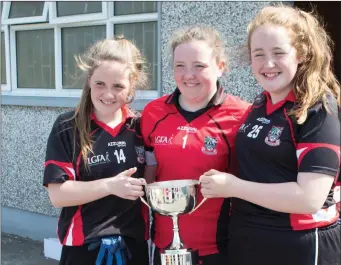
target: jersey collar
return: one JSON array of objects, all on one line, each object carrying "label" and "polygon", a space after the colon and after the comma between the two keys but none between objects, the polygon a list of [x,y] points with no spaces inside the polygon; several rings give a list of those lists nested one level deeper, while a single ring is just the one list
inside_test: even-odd
[{"label": "jersey collar", "polygon": [[92,112],[91,116],[91,120],[92,120],[100,127],[106,131],[110,134],[115,137],[120,131],[122,127],[122,126],[126,124],[127,119],[134,117],[135,117],[135,114],[125,105],[124,104],[121,108],[122,112],[122,118],[121,123],[120,123],[114,128],[112,128],[106,124],[98,120],[94,112]]},{"label": "jersey collar", "polygon": [[296,102],[296,97],[292,89],[287,96],[286,97],[286,98],[281,101],[277,102],[276,104],[272,104],[270,94],[270,93],[266,91],[262,92],[266,99],[266,114],[269,115],[273,113],[275,111],[281,108],[287,102]]},{"label": "jersey collar", "polygon": [[[218,80],[217,82],[217,91],[208,104],[207,107],[216,106],[217,106],[221,105],[224,101],[227,95],[227,93],[225,89],[223,88],[219,82]],[[173,93],[172,93],[166,98],[165,103],[167,104],[171,104],[175,105],[177,103],[179,96],[181,93],[179,89],[178,90],[178,86]]]}]

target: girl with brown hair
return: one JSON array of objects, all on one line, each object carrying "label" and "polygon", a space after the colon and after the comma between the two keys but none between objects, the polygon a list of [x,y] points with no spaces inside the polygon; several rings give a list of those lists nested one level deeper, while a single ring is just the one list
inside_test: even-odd
[{"label": "girl with brown hair", "polygon": [[136,87],[144,87],[147,80],[143,58],[139,50],[129,41],[123,38],[99,40],[81,57],[77,57],[78,66],[85,72],[86,79],[80,102],[75,110],[60,115],[54,124],[47,143],[44,177],[44,184],[47,188],[51,202],[56,207],[62,208],[58,224],[58,238],[63,246],[59,265],[89,265],[102,264],[104,259],[109,264],[148,265],[148,247],[145,238],[145,226],[141,211],[141,202],[138,198],[144,195],[143,186],[145,182],[143,174],[145,161],[143,140],[139,132],[139,119],[126,105],[132,101]]}]

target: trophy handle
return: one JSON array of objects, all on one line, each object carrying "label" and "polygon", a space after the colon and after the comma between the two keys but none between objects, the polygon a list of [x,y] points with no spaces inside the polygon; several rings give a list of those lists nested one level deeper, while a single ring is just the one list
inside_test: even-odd
[{"label": "trophy handle", "polygon": [[143,203],[150,209],[152,208],[149,206],[149,205],[142,196],[140,198]]},{"label": "trophy handle", "polygon": [[[200,207],[201,207],[201,205],[208,199],[204,197],[200,203],[190,212],[188,213],[191,214],[195,211]],[[198,187],[198,193],[199,191],[199,185]],[[197,184],[200,184],[200,180],[199,183]]]},{"label": "trophy handle", "polygon": [[191,214],[199,208],[207,199],[208,198],[203,198],[203,200],[197,205],[199,206],[197,206],[190,212],[188,213]]}]

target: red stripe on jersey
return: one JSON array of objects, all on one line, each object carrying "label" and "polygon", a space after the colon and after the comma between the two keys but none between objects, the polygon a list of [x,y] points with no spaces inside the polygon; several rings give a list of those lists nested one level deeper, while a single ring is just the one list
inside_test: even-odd
[{"label": "red stripe on jersey", "polygon": [[170,104],[170,101],[171,103],[173,96],[174,98],[174,93],[173,93],[166,99],[166,103],[169,104]]},{"label": "red stripe on jersey", "polygon": [[294,133],[292,121],[289,117],[285,108],[284,109],[284,114],[287,121],[289,125],[290,132],[293,143],[295,146],[297,150],[297,144]]},{"label": "red stripe on jersey", "polygon": [[135,116],[133,112],[128,108],[125,105],[121,107],[122,115],[122,119],[120,123],[114,128],[112,128],[105,123],[98,120],[95,114],[93,112],[91,115],[91,119],[94,120],[97,125],[106,131],[114,137],[116,137],[119,132],[121,128],[125,123],[127,119],[128,118],[133,117]]},{"label": "red stripe on jersey", "polygon": [[83,222],[81,212],[81,207],[83,206],[79,206],[74,218],[73,223],[74,221],[73,236],[73,245],[78,246],[83,245],[84,241],[83,224]]},{"label": "red stripe on jersey", "polygon": [[265,105],[263,104],[259,105],[254,105],[250,106],[253,108],[250,110],[257,108],[259,108]]},{"label": "red stripe on jersey", "polygon": [[81,160],[82,154],[82,152],[80,152],[77,158],[76,167],[76,174],[78,177],[80,181],[80,172],[79,172]]},{"label": "red stripe on jersey", "polygon": [[149,208],[143,203],[141,203],[141,213],[145,223],[145,240],[149,240],[150,239],[150,235],[149,218]]},{"label": "red stripe on jersey", "polygon": [[340,206],[340,195],[341,197],[340,183],[338,180],[335,184],[334,188],[333,189],[334,193],[333,200],[335,201],[337,210],[340,212],[341,209],[340,208],[341,204]]},{"label": "red stripe on jersey", "polygon": [[83,245],[84,241],[83,224],[83,222],[81,212],[81,207],[83,206],[78,206],[78,208],[75,214],[72,218],[68,229],[65,237],[63,241],[63,245],[72,246],[79,246]]},{"label": "red stripe on jersey", "polygon": [[272,104],[271,97],[269,92],[265,91],[263,93],[266,97],[267,98],[266,105],[266,114],[269,115],[280,108],[288,101],[294,102],[296,101],[296,97],[292,89],[287,96],[286,97],[286,98],[281,101],[277,102],[276,104]]},{"label": "red stripe on jersey", "polygon": [[53,160],[49,160],[44,163],[44,167],[46,167],[50,164],[52,164],[56,165],[64,170],[67,174],[69,178],[69,180],[76,180],[75,173],[75,171],[73,167],[72,163],[62,162]]},{"label": "red stripe on jersey", "polygon": [[137,131],[128,127],[125,128],[129,131],[135,132]]},{"label": "red stripe on jersey", "polygon": [[339,213],[335,204],[328,208],[319,210],[316,214],[290,214],[290,222],[293,229],[294,230],[304,230],[316,228],[330,225],[337,221],[339,217]]},{"label": "red stripe on jersey", "polygon": [[330,144],[320,143],[300,143],[297,145],[297,149],[296,154],[297,154],[298,166],[299,166],[304,156],[310,151],[317,148],[328,148],[336,152],[337,155],[340,161],[340,146]]}]

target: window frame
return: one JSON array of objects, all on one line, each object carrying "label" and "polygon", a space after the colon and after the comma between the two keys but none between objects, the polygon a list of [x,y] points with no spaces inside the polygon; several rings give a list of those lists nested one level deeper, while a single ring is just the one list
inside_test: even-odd
[{"label": "window frame", "polygon": [[[109,14],[107,30],[107,37],[113,37],[115,33],[114,30],[115,24],[139,23],[148,22],[157,22],[157,37],[158,48],[157,52],[158,64],[159,66],[161,61],[160,55],[161,57],[160,46],[160,23],[159,19],[160,15],[160,2],[157,2],[157,7],[158,11],[154,13],[145,13],[126,15],[122,15],[114,16],[114,2],[112,1],[108,3],[108,14]],[[150,90],[136,90],[136,97],[141,99],[148,98],[156,98],[161,95],[160,90],[161,90],[160,83],[161,77],[161,73],[158,66],[157,81],[157,88]]]},{"label": "window frame", "polygon": [[1,32],[5,33],[4,34],[4,40],[5,50],[5,54],[0,56],[5,56],[6,74],[6,84],[1,84],[1,91],[11,91],[11,78],[10,74],[11,70],[10,54],[9,35],[9,31],[8,26],[2,25],[1,28]]},{"label": "window frame", "polygon": [[[1,30],[5,32],[6,50],[6,73],[7,85],[1,85],[3,104],[16,105],[43,106],[74,106],[79,99],[82,93],[82,89],[62,89],[63,78],[62,71],[62,37],[61,32],[63,28],[69,28],[87,26],[103,25],[106,26],[106,39],[114,37],[114,24],[150,22],[156,22],[157,38],[157,87],[150,90],[137,90],[135,99],[133,105],[143,106],[149,101],[161,96],[161,70],[160,23],[160,11],[161,4],[157,1],[157,12],[115,16],[113,15],[114,3],[112,2],[102,2],[102,11],[105,9],[106,16],[101,15],[101,19],[89,18],[89,14],[81,15],[60,17],[58,20],[51,21],[51,12],[56,6],[56,2],[45,2],[44,8],[49,10],[49,16],[50,20],[43,23],[31,24],[32,20],[26,18],[18,25],[10,25],[14,21],[6,21],[11,23],[1,26]],[[17,69],[16,32],[26,30],[38,30],[40,29],[51,29],[54,31],[55,81],[55,86],[53,89],[49,88],[18,88],[17,80],[18,76]],[[52,103],[54,97],[57,103]],[[103,3],[106,7],[103,9]],[[2,17],[5,15],[3,11]]]},{"label": "window frame", "polygon": [[13,1],[9,1],[7,2],[3,2],[2,19],[1,24],[5,25],[14,24],[19,24],[26,23],[24,24],[33,23],[46,22],[49,9],[49,3],[45,1],[43,11],[41,16],[22,17],[20,18],[9,18],[10,11],[11,5]]},{"label": "window frame", "polygon": [[[10,39],[12,46],[11,53],[11,69],[12,77],[11,75],[12,86],[11,95],[21,95],[38,96],[36,95],[44,96],[48,95],[52,96],[56,93],[61,93],[57,86],[56,79],[57,81],[56,75],[55,77],[55,88],[19,88],[17,81],[18,76],[17,72],[17,47],[16,32],[21,31],[35,30],[46,29],[52,29],[54,32],[54,56],[56,57],[56,34],[55,30],[56,26],[46,23],[42,24],[22,25],[16,25],[11,27],[10,32]],[[55,59],[55,74],[56,74],[56,58]]]},{"label": "window frame", "polygon": [[[57,14],[57,3],[56,1],[54,2],[49,2],[50,7],[49,18],[49,23],[54,24],[59,24],[83,22],[91,21],[106,20],[108,19],[108,2],[102,1],[101,0],[102,6],[102,11],[101,13],[97,13],[83,14],[66,16],[58,17]],[[63,2],[65,1],[60,1]]]},{"label": "window frame", "polygon": [[[58,56],[58,60],[55,59],[56,63],[56,91],[58,86],[59,95],[65,96],[69,94],[70,93],[65,93],[70,91],[71,96],[77,95],[81,96],[82,88],[78,89],[69,88],[63,89],[63,72],[62,51],[62,29],[65,28],[85,27],[88,26],[97,26],[101,25],[107,27],[107,22],[106,20],[102,20],[100,21],[99,20],[95,21],[81,22],[70,24],[68,23],[56,25],[56,29],[55,36],[57,40],[56,42],[55,40],[57,52],[56,50],[56,56]],[[57,77],[60,76],[60,78]]]}]

